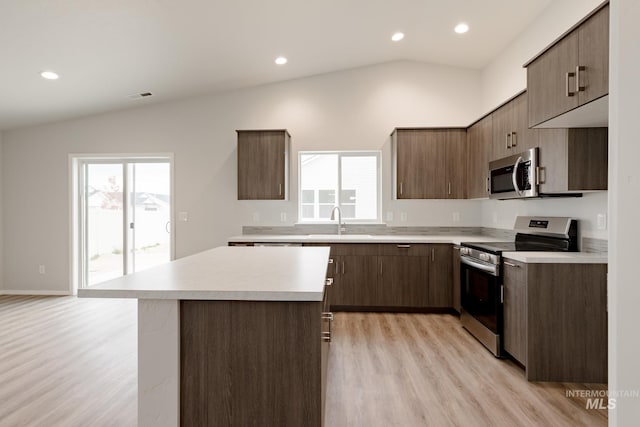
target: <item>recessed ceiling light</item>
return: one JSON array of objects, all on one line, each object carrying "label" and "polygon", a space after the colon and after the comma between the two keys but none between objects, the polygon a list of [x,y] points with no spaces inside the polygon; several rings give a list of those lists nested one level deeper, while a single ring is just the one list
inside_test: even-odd
[{"label": "recessed ceiling light", "polygon": [[49,80],[55,80],[59,78],[59,75],[56,73],[52,71],[44,71],[40,73],[41,77],[42,77]]},{"label": "recessed ceiling light", "polygon": [[288,61],[286,57],[280,56],[275,59],[275,63],[278,65],[283,65],[287,63]]},{"label": "recessed ceiling light", "polygon": [[401,32],[397,32],[392,35],[391,40],[395,42],[402,40],[404,38],[404,34]]},{"label": "recessed ceiling light", "polygon": [[469,30],[469,26],[465,23],[459,23],[459,24],[455,26],[454,31],[459,34],[463,34],[467,32]]}]

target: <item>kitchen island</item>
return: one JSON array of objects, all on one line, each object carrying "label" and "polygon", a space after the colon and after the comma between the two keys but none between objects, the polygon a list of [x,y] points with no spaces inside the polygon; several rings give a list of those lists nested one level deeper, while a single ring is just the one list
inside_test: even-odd
[{"label": "kitchen island", "polygon": [[78,291],[78,297],[119,298],[138,298],[138,426],[217,425],[322,425],[324,405],[324,386],[331,317],[326,311],[325,280],[330,248],[260,247],[220,247]]}]

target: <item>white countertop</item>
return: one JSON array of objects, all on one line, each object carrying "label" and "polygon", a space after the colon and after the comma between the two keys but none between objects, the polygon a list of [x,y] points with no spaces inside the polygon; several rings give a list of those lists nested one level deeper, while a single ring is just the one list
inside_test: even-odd
[{"label": "white countertop", "polygon": [[557,264],[561,263],[572,264],[608,264],[608,258],[606,254],[602,254],[579,252],[529,252],[523,251],[521,252],[503,252],[503,258],[517,261],[525,263],[546,263]]},{"label": "white countertop", "polygon": [[499,238],[483,235],[372,235],[350,234],[335,235],[327,234],[315,234],[310,235],[247,235],[235,236],[227,240],[231,243],[253,242],[268,243],[379,243],[447,243],[459,245],[462,242],[489,242],[504,241],[504,238]]},{"label": "white countertop", "polygon": [[189,300],[243,300],[266,301],[322,301],[329,255],[329,248],[321,247],[220,247],[209,250],[143,271],[78,290],[78,297],[158,299]]},{"label": "white countertop", "polygon": [[[313,235],[245,235],[235,236],[229,239],[230,243],[256,242],[263,243],[383,243],[448,243],[458,245],[462,242],[494,242],[505,241],[505,239],[482,235],[364,235],[354,234],[332,235],[311,234]],[[608,263],[607,255],[581,252],[526,252],[504,252],[502,257],[526,263],[567,263],[604,264]]]}]

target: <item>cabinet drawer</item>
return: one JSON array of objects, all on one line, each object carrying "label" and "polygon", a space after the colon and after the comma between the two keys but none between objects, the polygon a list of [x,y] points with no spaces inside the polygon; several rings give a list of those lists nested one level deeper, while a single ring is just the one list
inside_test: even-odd
[{"label": "cabinet drawer", "polygon": [[521,262],[516,261],[509,259],[504,259],[503,263],[504,271],[504,282],[516,283],[521,283],[525,281],[526,277],[526,264]]},{"label": "cabinet drawer", "polygon": [[397,256],[431,256],[431,250],[430,245],[426,244],[379,244],[379,251],[380,255]]},{"label": "cabinet drawer", "polygon": [[370,244],[352,243],[350,244],[331,244],[332,250],[332,256],[335,251],[335,255],[374,255],[374,256],[378,254],[378,244]]}]

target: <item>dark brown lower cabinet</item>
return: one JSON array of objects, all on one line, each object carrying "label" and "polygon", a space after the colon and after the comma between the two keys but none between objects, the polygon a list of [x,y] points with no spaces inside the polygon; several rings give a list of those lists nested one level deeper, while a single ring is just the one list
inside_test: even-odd
[{"label": "dark brown lower cabinet", "polygon": [[428,299],[427,306],[437,308],[445,308],[453,306],[453,291],[452,287],[453,281],[452,248],[451,244],[428,244],[430,254],[428,257],[429,264],[428,287]]},{"label": "dark brown lower cabinet", "polygon": [[427,258],[422,256],[379,256],[379,274],[377,284],[378,305],[388,307],[426,307],[428,304],[428,267]]},{"label": "dark brown lower cabinet", "polygon": [[527,289],[525,280],[526,274],[526,264],[510,260],[504,261],[504,277],[503,281],[504,291],[504,303],[503,307],[504,317],[504,347],[507,352],[523,365],[527,365],[526,357],[527,347],[527,304],[526,295]]},{"label": "dark brown lower cabinet", "polygon": [[452,302],[454,310],[460,313],[461,307],[461,287],[460,264],[460,246],[454,246],[452,250],[452,290],[453,300]]},{"label": "dark brown lower cabinet", "polygon": [[[329,266],[327,276],[333,279],[331,294],[331,305],[333,310],[374,307],[379,308],[407,308],[424,309],[435,308],[440,309],[453,307],[453,277],[452,244],[341,244],[330,244],[332,262]],[[317,246],[323,244],[311,243],[304,246]]]},{"label": "dark brown lower cabinet", "polygon": [[530,381],[546,381],[592,383],[607,383],[607,375],[607,268],[606,264],[524,264],[506,258],[504,278],[504,349],[525,366],[526,378]]},{"label": "dark brown lower cabinet", "polygon": [[181,301],[180,384],[180,417],[182,426],[321,426],[323,401],[323,354],[321,337],[323,329],[321,315],[323,302],[206,301]]}]

